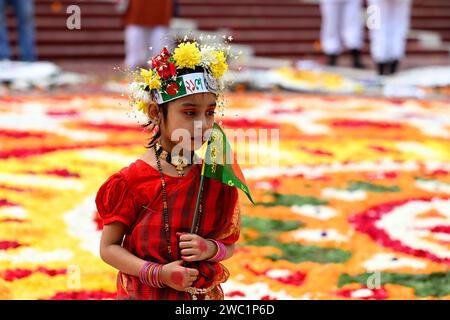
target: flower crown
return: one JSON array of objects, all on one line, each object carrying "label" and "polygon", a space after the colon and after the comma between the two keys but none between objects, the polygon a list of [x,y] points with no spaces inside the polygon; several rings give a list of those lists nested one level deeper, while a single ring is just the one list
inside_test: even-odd
[{"label": "flower crown", "polygon": [[228,65],[227,60],[230,55],[230,46],[224,49],[223,45],[201,45],[196,41],[185,41],[178,44],[171,54],[165,46],[159,54],[153,57],[149,62],[151,66],[148,70],[141,68],[136,78],[129,86],[129,93],[131,100],[131,104],[136,106],[138,111],[141,111],[147,114],[149,104],[153,101],[159,104],[165,103],[188,95],[205,92],[210,92],[217,94],[225,88],[221,78],[228,69]]}]

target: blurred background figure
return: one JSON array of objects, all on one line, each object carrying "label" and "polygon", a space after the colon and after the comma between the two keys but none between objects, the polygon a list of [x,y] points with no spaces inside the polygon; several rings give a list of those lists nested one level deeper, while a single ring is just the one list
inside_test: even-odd
[{"label": "blurred background figure", "polygon": [[327,64],[331,66],[336,66],[339,55],[343,52],[343,47],[350,50],[352,57],[352,63],[354,68],[365,68],[361,62],[361,50],[363,46],[363,35],[364,29],[362,15],[362,0],[320,0],[320,6],[322,18],[321,31],[321,41],[323,50],[328,59]]},{"label": "blurred background figure", "polygon": [[[125,64],[128,68],[133,69],[146,66],[146,62],[149,57],[158,53],[166,44],[163,38],[168,34],[170,21],[173,15],[173,0],[160,0],[156,1],[140,0],[130,0],[120,3],[124,12],[125,28]],[[152,48],[151,52],[148,48]]]},{"label": "blurred background figure", "polygon": [[180,5],[179,0],[173,0],[173,15],[174,19],[176,17],[180,17]]},{"label": "blurred background figure", "polygon": [[400,60],[404,57],[408,32],[409,30],[412,0],[368,0],[368,4],[373,9],[370,11],[377,15],[377,24],[370,28],[371,46],[371,54],[373,59],[377,65],[379,75],[387,75],[394,74],[398,68]]},{"label": "blurred background figure", "polygon": [[27,61],[36,61],[35,36],[34,3],[34,0],[0,0],[0,60],[6,59],[11,60],[11,49],[9,43],[6,16],[6,10],[9,4],[13,9],[17,24],[18,34],[19,56],[20,60]]}]

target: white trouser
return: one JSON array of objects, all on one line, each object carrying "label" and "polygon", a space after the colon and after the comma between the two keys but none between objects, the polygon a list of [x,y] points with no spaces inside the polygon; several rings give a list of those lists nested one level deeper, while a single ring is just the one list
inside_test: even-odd
[{"label": "white trouser", "polygon": [[327,54],[340,54],[343,49],[342,43],[348,49],[361,49],[363,46],[363,33],[364,29],[363,20],[363,15],[362,0],[321,0],[320,6],[322,15],[321,34],[321,40],[323,51]]},{"label": "white trouser", "polygon": [[404,57],[406,48],[407,38],[410,22],[411,0],[368,0],[369,7],[368,8],[368,26],[370,30],[371,46],[371,55],[375,62],[382,63],[394,60],[399,60]]},{"label": "white trouser", "polygon": [[133,69],[140,66],[148,66],[147,61],[153,56],[158,54],[167,43],[165,38],[168,32],[168,28],[164,26],[150,27],[152,28],[136,25],[128,25],[125,29],[125,54],[126,52],[125,64],[128,68]]}]

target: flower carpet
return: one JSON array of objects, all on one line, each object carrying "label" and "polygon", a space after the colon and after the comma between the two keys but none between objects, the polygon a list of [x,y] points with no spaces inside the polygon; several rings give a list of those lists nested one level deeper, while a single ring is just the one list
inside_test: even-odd
[{"label": "flower carpet", "polygon": [[[241,166],[256,205],[252,205],[241,193],[241,235],[232,258],[223,262],[232,276],[222,285],[227,299],[450,299],[450,102],[427,100],[341,97],[289,94],[235,93],[227,96],[227,110],[219,119],[226,130],[239,129],[258,133],[258,139],[266,132],[277,132],[278,139],[237,141],[235,147],[257,156],[257,162],[243,161]],[[141,156],[150,135],[139,126],[125,99],[118,95],[73,95],[68,96],[0,98],[0,299],[114,299],[116,271],[101,260],[98,251],[102,226],[97,216],[94,200],[98,188],[107,177]]]}]

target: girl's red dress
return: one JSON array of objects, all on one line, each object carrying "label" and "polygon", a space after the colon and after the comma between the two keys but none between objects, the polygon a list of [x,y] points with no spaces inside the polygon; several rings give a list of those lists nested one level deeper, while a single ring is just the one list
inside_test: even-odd
[{"label": "girl's red dress", "polygon": [[[162,187],[159,171],[140,158],[111,176],[105,181],[98,191],[96,198],[97,211],[104,224],[115,222],[120,222],[128,227],[122,246],[140,258],[163,264],[182,259],[176,232],[190,232],[193,218],[200,177],[201,164],[195,164],[185,177],[176,177],[164,175],[169,209],[170,239],[172,251],[172,256],[168,254],[164,225],[163,210]],[[210,178],[205,177],[203,191],[203,210],[199,227],[198,234],[204,238],[211,238],[219,240],[226,244],[234,244],[240,237],[240,218],[237,189]],[[189,292],[178,291],[169,287],[156,288],[142,284],[137,277],[125,274],[119,271],[117,278],[118,299],[144,299],[191,300]],[[188,267],[199,269],[200,276],[193,286],[201,288],[217,285],[211,293],[212,299],[222,300],[224,296],[220,283],[225,282],[229,276],[228,270],[221,263],[205,261],[189,262]],[[205,298],[204,293],[197,296],[200,301]]]}]

